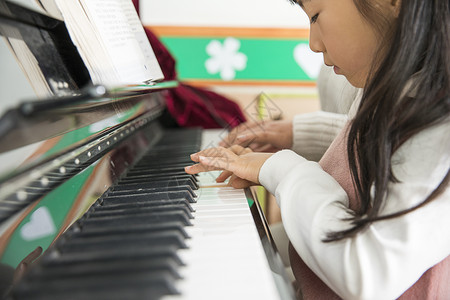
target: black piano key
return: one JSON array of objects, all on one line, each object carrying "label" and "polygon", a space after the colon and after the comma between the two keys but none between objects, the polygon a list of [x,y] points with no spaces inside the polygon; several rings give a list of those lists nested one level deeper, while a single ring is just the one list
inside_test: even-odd
[{"label": "black piano key", "polygon": [[[152,167],[141,166],[137,164],[128,171],[132,173],[137,172],[146,173],[150,171],[153,172],[172,172],[183,171],[186,166],[186,164],[166,165],[156,165]],[[195,162],[191,162],[189,165],[194,163]]]},{"label": "black piano key", "polygon": [[49,280],[41,279],[38,277],[32,278],[35,280],[23,281],[20,286],[20,290],[15,292],[13,296],[17,296],[26,299],[156,299],[165,294],[177,294],[178,292],[174,285],[174,283],[177,277],[172,275],[170,271],[161,271],[153,272],[145,271],[143,272],[125,272],[118,276],[115,274],[108,274],[100,276],[94,275],[86,275],[73,278],[72,277],[66,278],[62,277]]},{"label": "black piano key", "polygon": [[184,171],[184,169],[185,165],[181,166],[176,165],[174,166],[170,166],[164,165],[156,166],[151,168],[147,167],[140,167],[139,165],[135,165],[135,166],[131,168],[127,174],[142,173],[147,174],[145,173],[152,172],[173,172]]},{"label": "black piano key", "polygon": [[74,229],[67,231],[64,235],[64,237],[70,238],[78,236],[102,236],[113,235],[123,233],[137,233],[154,232],[167,230],[171,230],[178,231],[183,237],[188,238],[189,236],[185,230],[184,225],[180,222],[165,222],[163,223],[159,223],[141,224],[135,225],[131,227],[124,227],[119,224],[115,226],[113,225],[109,225],[106,227],[90,227],[90,226],[82,228],[75,224]]},{"label": "black piano key", "polygon": [[162,187],[169,186],[179,186],[180,184],[184,184],[186,183],[194,189],[197,190],[199,187],[198,183],[195,176],[190,176],[158,178],[153,178],[150,180],[141,179],[141,180],[134,179],[128,180],[122,180],[117,184],[119,185],[138,184],[144,184],[150,181],[151,182],[157,184]]},{"label": "black piano key", "polygon": [[[190,211],[184,207],[176,206],[171,206],[169,207],[159,207],[155,209],[141,210],[140,212],[139,210],[124,214],[115,214],[112,212],[100,213],[96,214],[95,212],[89,213],[86,217],[84,223],[85,225],[93,222],[109,220],[113,220],[122,221],[126,220],[135,219],[138,221],[148,217],[151,221],[156,223],[172,221],[178,221],[182,218],[189,221],[193,217]],[[190,225],[190,222],[185,224]]]},{"label": "black piano key", "polygon": [[146,202],[154,200],[164,200],[185,199],[192,204],[196,201],[189,192],[185,191],[171,191],[169,192],[165,192],[143,193],[138,193],[126,195],[109,195],[109,194],[105,196],[101,199],[100,203],[109,204],[119,204],[135,202]]},{"label": "black piano key", "polygon": [[159,223],[179,221],[183,223],[183,225],[188,226],[192,225],[188,216],[182,211],[165,211],[163,212],[148,213],[139,215],[131,216],[114,216],[95,218],[86,218],[80,219],[80,223],[82,227],[89,226],[107,226],[116,224],[120,224],[123,226],[134,226],[147,223]]},{"label": "black piano key", "polygon": [[166,168],[158,167],[160,168],[154,167],[156,168],[134,169],[134,168],[129,170],[126,175],[127,177],[132,176],[140,175],[157,174],[177,173],[183,174],[184,170],[184,168],[178,167],[170,168]]},{"label": "black piano key", "polygon": [[[187,176],[185,175],[167,176],[163,175],[161,176],[139,177],[124,178],[120,180],[117,184],[117,186],[123,185],[138,184],[144,184],[153,182],[156,183],[160,183],[160,187],[152,187],[154,188],[158,188],[162,191],[166,190],[169,191],[174,189],[174,188],[179,190],[181,185],[185,182],[189,182],[188,186],[193,187],[196,189],[198,188],[198,176],[191,175]],[[133,190],[137,192],[139,190]]]},{"label": "black piano key", "polygon": [[110,196],[127,195],[131,193],[142,193],[149,194],[157,192],[168,192],[185,191],[189,193],[192,197],[196,197],[197,195],[190,186],[186,185],[183,185],[179,186],[174,186],[162,188],[161,187],[157,188],[150,188],[146,189],[142,188],[137,189],[127,189],[124,186],[121,190],[117,190],[113,188],[112,190],[108,191],[108,195]]},{"label": "black piano key", "polygon": [[107,262],[111,262],[123,259],[130,259],[128,260],[137,259],[159,259],[170,258],[175,261],[180,265],[184,265],[184,262],[179,257],[176,251],[180,248],[176,245],[142,245],[144,246],[131,248],[124,252],[120,249],[114,248],[107,251],[93,250],[88,250],[81,252],[66,252],[64,253],[60,251],[54,246],[41,260],[42,266],[59,265],[64,265],[68,267],[79,263],[92,262],[98,262],[102,261]]},{"label": "black piano key", "polygon": [[184,204],[186,203],[180,204],[165,204],[165,203],[161,205],[151,206],[144,207],[146,206],[130,208],[101,209],[103,208],[99,207],[99,208],[89,212],[87,216],[89,219],[96,218],[100,218],[125,215],[131,216],[135,216],[144,215],[149,213],[153,213],[173,211],[181,211],[190,219],[194,218],[191,213],[191,209]]},{"label": "black piano key", "polygon": [[9,217],[11,213],[16,211],[17,209],[17,203],[15,202],[3,201],[0,205],[0,218],[3,217]]},{"label": "black piano key", "polygon": [[164,165],[174,168],[177,167],[179,168],[184,167],[193,163],[193,161],[189,158],[189,154],[187,154],[187,158],[175,159],[165,162],[152,160],[146,161],[142,161],[137,164],[136,164],[135,168],[156,168],[160,167]]},{"label": "black piano key", "polygon": [[[201,142],[201,129],[184,130],[167,130],[160,140],[136,163],[131,167],[118,183],[111,187],[88,211],[85,215],[60,237],[14,291],[14,295],[19,299],[156,299],[161,296],[178,293],[173,284],[180,277],[176,269],[184,263],[177,254],[178,249],[187,247],[185,240],[189,237],[184,227],[191,225],[190,219],[194,210],[190,204],[194,202],[196,195],[194,191],[198,189],[197,176],[189,175],[184,172],[185,166],[192,165],[189,155],[199,151]],[[48,181],[57,181],[73,172],[77,171],[80,166],[68,164],[64,173],[57,169],[49,174]],[[30,189],[29,193],[41,193],[44,187],[40,187],[37,181]]]},{"label": "black piano key", "polygon": [[148,169],[146,170],[154,169],[152,170],[158,169],[164,166],[171,168],[176,168],[180,169],[183,168],[183,170],[186,166],[190,166],[196,163],[189,159],[182,159],[184,160],[177,163],[173,162],[161,162],[163,161],[149,163],[151,162],[142,162],[134,166],[133,171],[139,170],[143,170]]},{"label": "black piano key", "polygon": [[127,201],[124,203],[116,203],[114,204],[108,203],[107,199],[100,204],[100,202],[92,207],[92,210],[95,210],[96,212],[103,211],[114,211],[121,210],[125,213],[127,209],[135,209],[155,207],[159,206],[161,207],[165,205],[180,205],[188,209],[191,213],[195,211],[193,207],[191,206],[189,201],[185,198],[181,198],[177,199],[169,199],[146,201],[141,202],[137,201]]},{"label": "black piano key", "polygon": [[183,155],[179,155],[175,156],[170,154],[171,153],[163,153],[159,154],[155,153],[152,153],[152,154],[148,156],[143,158],[138,164],[140,166],[154,166],[158,165],[167,164],[170,166],[177,165],[184,163],[189,163],[193,161],[190,158],[188,153],[184,153]]},{"label": "black piano key", "polygon": [[165,172],[155,172],[149,171],[145,173],[141,171],[139,174],[128,173],[127,175],[124,179],[130,180],[131,179],[138,179],[142,178],[147,180],[153,178],[182,177],[182,176],[191,175],[186,173],[183,169],[179,171]]},{"label": "black piano key", "polygon": [[69,249],[71,252],[80,251],[82,252],[90,249],[107,251],[112,248],[125,250],[131,247],[139,247],[142,245],[173,245],[182,249],[187,248],[185,241],[185,237],[178,231],[174,230],[163,231],[142,233],[126,233],[102,236],[79,236],[66,239],[56,245],[59,251],[64,252]]},{"label": "black piano key", "polygon": [[32,271],[32,275],[47,279],[51,279],[57,277],[70,277],[83,276],[87,274],[102,276],[108,274],[119,274],[123,272],[139,272],[148,271],[152,272],[159,271],[167,271],[177,278],[182,278],[177,270],[180,265],[177,261],[170,257],[162,257],[164,258],[152,259],[119,259],[112,261],[100,261],[80,262],[68,268],[64,265],[52,265],[42,266],[39,268],[34,268]]},{"label": "black piano key", "polygon": [[113,190],[124,190],[124,189],[128,190],[133,189],[137,190],[141,188],[143,189],[160,188],[164,189],[165,188],[169,188],[175,186],[187,185],[191,187],[191,189],[196,190],[198,189],[198,184],[190,179],[183,179],[179,180],[168,180],[170,181],[164,180],[163,181],[157,180],[152,180],[151,182],[133,183],[124,183],[120,185],[115,186]]},{"label": "black piano key", "polygon": [[197,181],[196,176],[194,176],[190,174],[187,174],[183,175],[169,175],[151,176],[153,175],[146,176],[132,177],[128,178],[128,177],[121,179],[118,183],[118,185],[122,184],[133,183],[138,183],[152,181],[175,181],[187,179],[187,180],[191,180],[195,183]]}]

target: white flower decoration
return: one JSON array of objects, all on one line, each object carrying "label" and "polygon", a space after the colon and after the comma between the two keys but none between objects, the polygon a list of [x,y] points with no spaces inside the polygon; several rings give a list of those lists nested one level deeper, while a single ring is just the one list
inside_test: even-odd
[{"label": "white flower decoration", "polygon": [[220,72],[220,76],[223,80],[228,81],[233,80],[236,75],[236,70],[241,71],[245,69],[247,65],[247,56],[244,54],[238,51],[240,47],[240,41],[231,37],[229,37],[224,40],[223,46],[218,40],[213,40],[207,45],[206,50],[210,58],[205,61],[205,66],[209,74],[215,74]]}]

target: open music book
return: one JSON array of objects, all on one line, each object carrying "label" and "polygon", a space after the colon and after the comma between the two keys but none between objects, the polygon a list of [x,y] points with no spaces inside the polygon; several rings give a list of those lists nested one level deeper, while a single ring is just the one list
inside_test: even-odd
[{"label": "open music book", "polygon": [[[112,88],[117,86],[146,84],[164,79],[161,69],[131,0],[7,0],[6,2],[0,1],[0,18],[4,18],[6,23],[0,22],[0,33],[35,91],[38,98],[45,98],[52,95],[66,96],[75,93],[89,83],[104,85]],[[8,25],[8,18],[12,18],[20,24],[18,29]]]},{"label": "open music book", "polygon": [[[131,0],[54,0],[62,15],[72,40],[79,52],[89,72],[93,83],[111,86],[147,83],[153,81],[159,81],[163,79],[163,74],[155,56],[133,4]],[[41,1],[42,6],[51,7],[52,1]]]}]

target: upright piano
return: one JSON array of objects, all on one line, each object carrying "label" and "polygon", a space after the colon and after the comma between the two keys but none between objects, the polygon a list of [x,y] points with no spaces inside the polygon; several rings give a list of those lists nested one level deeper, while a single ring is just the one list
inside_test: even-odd
[{"label": "upright piano", "polygon": [[[189,155],[215,143],[227,133],[223,130],[204,130],[197,128],[171,128],[164,126],[165,92],[177,86],[177,82],[163,82],[150,85],[130,86],[108,89],[103,86],[86,85],[69,94],[36,101],[27,99],[6,111],[0,118],[0,157],[19,157],[18,163],[0,172],[0,244],[2,271],[17,267],[17,257],[24,257],[39,245],[46,251],[26,269],[2,297],[9,299],[294,299],[293,293],[260,206],[251,189],[236,189],[215,183],[216,172],[204,173],[195,176],[184,173],[184,167],[191,164]],[[0,26],[19,28],[25,36],[30,29],[47,30],[42,24],[35,26],[37,21],[24,20],[1,12]],[[79,85],[84,82],[82,76],[70,84]],[[19,238],[29,243],[18,243]]]}]

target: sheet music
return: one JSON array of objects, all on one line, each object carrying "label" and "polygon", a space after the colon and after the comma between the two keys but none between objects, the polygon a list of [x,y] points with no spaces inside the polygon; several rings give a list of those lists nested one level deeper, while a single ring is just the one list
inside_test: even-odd
[{"label": "sheet music", "polygon": [[[83,6],[86,6],[90,17],[95,25],[112,59],[116,62],[115,67],[122,83],[131,83],[142,82],[142,78],[156,78],[161,79],[161,75],[153,73],[155,68],[151,66],[157,63],[156,58],[152,61],[148,59],[148,52],[153,53],[151,49],[137,14],[131,1],[127,0],[101,0],[93,1],[83,1]],[[147,41],[146,48],[146,53],[143,52],[145,39]]]},{"label": "sheet music", "polygon": [[152,75],[155,80],[163,79],[163,74],[159,64],[144,30],[141,22],[137,14],[134,6],[131,1],[122,0],[122,7],[133,33],[134,33],[135,39],[138,43],[141,49],[144,56],[144,62],[146,67]]},{"label": "sheet music", "polygon": [[139,84],[151,80],[155,81],[163,79],[163,75],[133,4],[128,0],[57,0],[58,6],[61,10],[72,39],[79,49],[80,54],[89,70],[94,83],[109,85]]}]

